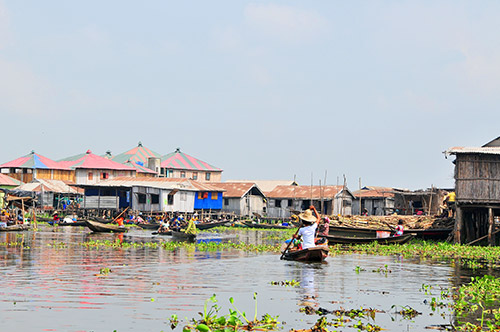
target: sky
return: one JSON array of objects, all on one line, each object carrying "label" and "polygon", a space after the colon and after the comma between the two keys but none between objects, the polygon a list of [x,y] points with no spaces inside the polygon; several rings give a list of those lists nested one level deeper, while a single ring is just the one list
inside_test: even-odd
[{"label": "sky", "polygon": [[2,138],[0,164],[34,151],[55,161],[87,151],[118,154],[137,146],[137,142],[163,155],[177,149],[224,170],[222,179],[295,180],[304,185],[342,183],[344,175],[349,188],[356,189],[360,185],[407,188],[454,187],[452,157],[446,159],[442,152],[453,146],[480,146],[500,135],[500,26],[498,1],[375,1],[320,0],[316,1],[168,1],[164,0],[132,1],[0,0],[0,112]]}]

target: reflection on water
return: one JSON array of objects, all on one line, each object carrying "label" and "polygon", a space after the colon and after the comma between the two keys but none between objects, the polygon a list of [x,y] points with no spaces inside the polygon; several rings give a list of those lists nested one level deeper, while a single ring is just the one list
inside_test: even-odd
[{"label": "reflection on water", "polygon": [[[423,300],[431,298],[420,291],[423,283],[432,285],[437,289],[450,287],[456,279],[454,268],[446,264],[432,264],[392,257],[351,255],[330,257],[322,264],[308,264],[279,260],[279,254],[246,252],[237,250],[203,251],[188,247],[170,251],[148,247],[116,248],[98,248],[82,246],[82,242],[89,240],[100,240],[137,242],[168,241],[167,237],[152,236],[150,232],[134,229],[121,237],[116,234],[91,234],[82,227],[43,228],[40,232],[0,233],[0,243],[24,243],[26,249],[13,245],[0,245],[0,270],[3,278],[0,284],[0,331],[7,331],[16,329],[24,331],[160,331],[169,329],[168,318],[175,313],[181,318],[198,318],[206,299],[216,293],[222,314],[227,314],[230,307],[229,298],[234,297],[236,307],[253,318],[254,310],[253,292],[257,292],[258,316],[268,313],[287,323],[285,330],[292,328],[310,328],[319,317],[315,315],[309,316],[299,311],[300,307],[308,306],[330,310],[345,309],[373,308],[386,312],[378,315],[375,323],[391,331],[423,330],[426,325],[448,323],[449,319],[445,310],[443,319],[439,314],[429,315],[429,307]],[[255,244],[272,243],[265,232],[233,231],[221,234],[201,233],[200,240],[205,241],[241,240]],[[410,321],[393,314],[392,305],[401,306],[407,305],[425,314]],[[272,285],[271,281],[297,280],[300,286],[292,287]],[[102,269],[109,269],[109,273],[101,273]],[[379,272],[385,267],[388,273]]]}]

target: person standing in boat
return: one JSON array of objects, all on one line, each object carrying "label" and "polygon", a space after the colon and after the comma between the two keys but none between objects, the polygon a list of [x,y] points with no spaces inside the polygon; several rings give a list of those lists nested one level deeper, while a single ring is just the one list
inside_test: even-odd
[{"label": "person standing in boat", "polygon": [[319,226],[318,231],[318,235],[328,236],[329,234],[330,221],[329,217],[325,216],[323,219],[323,221]]},{"label": "person standing in boat", "polygon": [[302,239],[302,249],[312,248],[316,246],[315,241],[315,236],[316,230],[321,219],[315,207],[312,204],[309,209],[299,214],[299,218],[302,222],[304,226],[299,230],[297,234],[294,235],[294,238],[298,238],[300,236]]}]

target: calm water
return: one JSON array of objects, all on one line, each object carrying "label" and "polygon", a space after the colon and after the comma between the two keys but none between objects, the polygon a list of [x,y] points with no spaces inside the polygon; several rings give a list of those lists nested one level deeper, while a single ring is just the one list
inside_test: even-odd
[{"label": "calm water", "polygon": [[[281,261],[276,253],[251,253],[235,250],[204,252],[183,248],[173,252],[162,249],[143,248],[115,249],[110,248],[90,249],[79,244],[90,239],[115,239],[116,234],[91,234],[84,228],[61,227],[55,231],[48,226],[36,232],[14,233],[0,233],[0,243],[24,242],[30,249],[0,245],[0,269],[1,273],[0,294],[0,331],[170,331],[169,317],[176,313],[182,321],[175,331],[181,331],[187,319],[198,318],[206,299],[215,294],[222,308],[219,314],[227,314],[231,305],[228,299],[233,296],[237,308],[253,318],[254,314],[253,292],[257,293],[258,316],[268,313],[286,323],[283,330],[311,327],[318,320],[318,315],[307,315],[298,310],[305,305],[331,310],[342,308],[346,309],[373,308],[384,312],[377,314],[375,323],[390,331],[422,331],[428,325],[450,323],[447,308],[433,314],[424,300],[430,300],[432,296],[421,291],[422,284],[434,286],[433,296],[440,296],[440,287],[448,289],[459,279],[453,267],[444,263],[425,263],[393,257],[351,255],[330,257],[322,264],[309,264]],[[257,244],[276,241],[267,239],[268,232],[233,231],[222,235],[203,233],[201,237],[215,241],[242,240]],[[169,239],[151,236],[149,231],[133,230],[123,238],[131,242],[164,241]],[[410,321],[394,313],[393,304],[400,310],[404,305],[423,313]],[[272,286],[271,281],[293,280],[301,282],[299,287]],[[101,267],[112,269],[107,276],[98,276]],[[386,266],[391,271],[387,274],[373,271]],[[357,331],[348,327],[336,329],[340,331]],[[356,271],[356,266],[366,271]]]}]

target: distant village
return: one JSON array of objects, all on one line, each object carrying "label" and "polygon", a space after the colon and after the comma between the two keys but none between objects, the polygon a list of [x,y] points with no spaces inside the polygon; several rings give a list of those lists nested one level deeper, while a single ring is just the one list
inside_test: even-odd
[{"label": "distant village", "polygon": [[[122,210],[126,208],[144,213],[180,212],[191,213],[198,211],[234,214],[238,216],[265,216],[271,218],[286,218],[313,205],[325,215],[427,215],[436,215],[441,212],[443,196],[456,188],[429,188],[418,190],[401,189],[389,187],[367,186],[353,190],[345,185],[302,185],[292,180],[232,180],[222,181],[223,170],[178,149],[165,155],[154,152],[139,142],[137,146],[117,155],[108,152],[103,155],[96,155],[89,150],[74,156],[55,161],[34,151],[11,161],[0,164],[0,202],[1,206],[6,193],[19,197],[32,197],[34,207],[45,211],[72,209],[99,211],[104,210]],[[489,220],[499,215],[500,203],[500,136],[481,147],[471,148],[457,147],[445,151],[446,156],[454,155],[457,203],[457,219],[463,220],[459,225],[485,220],[486,228]],[[466,232],[475,232],[472,228]]]}]

